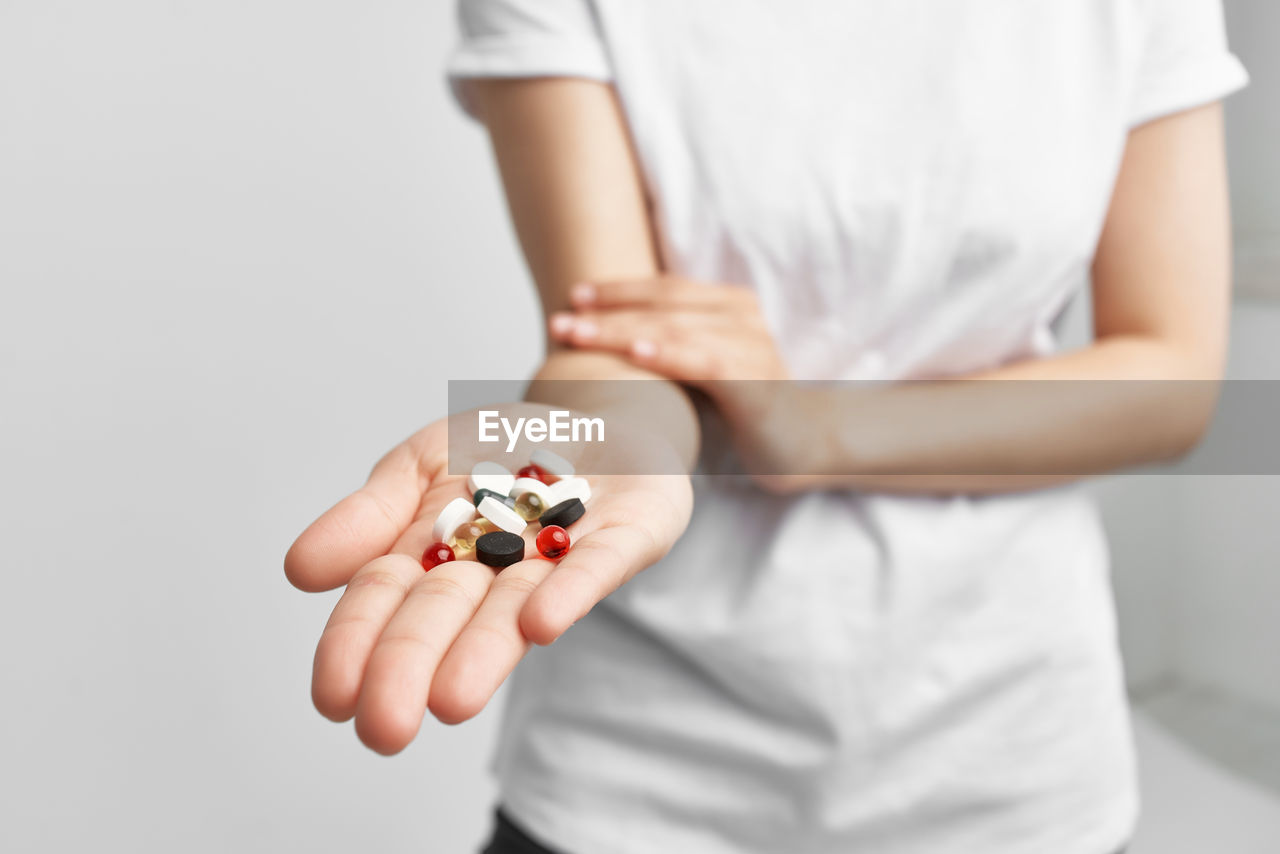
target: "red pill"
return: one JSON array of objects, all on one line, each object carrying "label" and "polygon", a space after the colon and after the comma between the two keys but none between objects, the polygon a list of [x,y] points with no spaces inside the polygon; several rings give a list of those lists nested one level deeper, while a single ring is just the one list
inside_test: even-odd
[{"label": "red pill", "polygon": [[445,543],[441,542],[437,542],[430,545],[423,554],[422,563],[424,570],[429,570],[441,564],[455,560],[455,555],[453,549]]},{"label": "red pill", "polygon": [[518,470],[517,474],[517,478],[524,477],[532,478],[544,483],[548,483],[548,477],[547,472],[538,466],[530,464]]},{"label": "red pill", "polygon": [[535,544],[538,551],[545,558],[555,560],[565,555],[570,550],[570,537],[564,528],[554,525],[543,528],[536,537]]}]

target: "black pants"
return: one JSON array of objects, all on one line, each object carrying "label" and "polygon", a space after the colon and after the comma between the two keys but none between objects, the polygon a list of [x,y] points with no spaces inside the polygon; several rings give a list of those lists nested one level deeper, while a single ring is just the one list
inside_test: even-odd
[{"label": "black pants", "polygon": [[[499,808],[496,813],[494,834],[481,854],[556,854],[556,852],[531,839],[526,833],[513,823],[507,815]],[[1125,854],[1123,849],[1116,854]]]},{"label": "black pants", "polygon": [[557,854],[552,850],[533,840],[521,829],[513,823],[500,807],[496,812],[494,832],[488,844],[483,850],[482,854]]}]

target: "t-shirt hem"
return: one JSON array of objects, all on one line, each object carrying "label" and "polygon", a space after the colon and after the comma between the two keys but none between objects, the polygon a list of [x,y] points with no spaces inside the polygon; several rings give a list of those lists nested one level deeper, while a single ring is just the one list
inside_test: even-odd
[{"label": "t-shirt hem", "polygon": [[[622,850],[616,829],[603,829],[598,833],[578,823],[573,824],[555,819],[555,803],[547,799],[527,798],[504,786],[498,805],[518,826],[537,842],[561,854],[613,854]],[[1135,799],[1127,799],[1127,806],[1106,817],[1095,834],[1052,849],[1042,850],[1037,854],[1116,854],[1128,848],[1136,835],[1139,812]],[[669,849],[661,847],[666,843],[651,839],[655,851]],[[638,841],[632,836],[627,841],[631,843]],[[628,845],[625,850],[638,850]]]}]

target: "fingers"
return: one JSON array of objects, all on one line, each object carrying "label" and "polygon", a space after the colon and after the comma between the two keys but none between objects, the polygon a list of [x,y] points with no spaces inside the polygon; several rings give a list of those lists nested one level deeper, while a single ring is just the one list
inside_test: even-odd
[{"label": "fingers", "polygon": [[362,741],[374,751],[389,755],[400,751],[416,736],[427,706],[430,688],[437,667],[460,632],[477,611],[494,579],[492,569],[475,561],[456,561],[442,564],[425,573],[408,588],[399,607],[390,618],[369,655],[355,708],[356,730]]},{"label": "fingers", "polygon": [[437,670],[428,699],[429,710],[441,721],[452,724],[467,720],[479,713],[527,652],[530,644],[520,627],[519,617],[531,594],[553,571],[555,564],[540,558],[515,564],[497,575],[484,601],[471,621],[458,637]]},{"label": "fingers", "polygon": [[721,378],[722,351],[728,345],[721,343],[723,320],[711,315],[691,316],[687,313],[669,313],[623,309],[605,312],[585,312],[574,315],[565,313],[553,316],[550,327],[552,338],[575,347],[607,350],[627,357],[636,364],[675,380],[693,383]]},{"label": "fingers", "polygon": [[316,708],[325,716],[336,721],[345,721],[354,715],[366,664],[381,634],[412,586],[422,578],[424,571],[420,563],[404,555],[387,555],[370,562],[352,577],[343,595],[335,607],[318,643],[313,664],[312,697]]},{"label": "fingers", "polygon": [[668,338],[676,333],[676,327],[685,328],[697,325],[686,318],[645,310],[617,310],[605,313],[587,312],[576,314],[559,313],[552,317],[548,330],[554,340],[580,348],[600,349],[623,354],[628,353],[636,340],[654,340],[659,337]]},{"label": "fingers", "polygon": [[285,573],[290,582],[300,589],[313,592],[331,589],[346,583],[359,567],[388,551],[415,518],[426,483],[420,455],[411,442],[399,446],[378,463],[364,486],[341,501],[309,526],[292,545],[285,557]]},{"label": "fingers", "polygon": [[570,290],[570,303],[576,309],[609,309],[627,307],[641,308],[711,310],[730,307],[751,294],[746,288],[729,285],[712,285],[672,276],[662,276],[644,279],[580,283]]},{"label": "fingers", "polygon": [[630,524],[600,529],[587,535],[574,544],[570,552],[529,597],[519,616],[520,628],[528,639],[541,645],[550,644],[600,601],[640,570],[657,560],[663,552],[653,535],[639,525]]}]

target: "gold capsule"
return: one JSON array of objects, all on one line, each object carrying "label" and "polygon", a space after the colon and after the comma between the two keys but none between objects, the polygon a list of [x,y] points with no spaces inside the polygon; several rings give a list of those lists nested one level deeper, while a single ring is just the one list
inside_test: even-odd
[{"label": "gold capsule", "polygon": [[499,530],[494,524],[484,517],[478,517],[472,521],[465,522],[456,529],[448,542],[456,552],[474,552],[476,540],[484,534]]},{"label": "gold capsule", "polygon": [[515,511],[526,521],[532,522],[538,518],[547,507],[542,499],[536,492],[526,492],[519,495],[514,506]]}]

